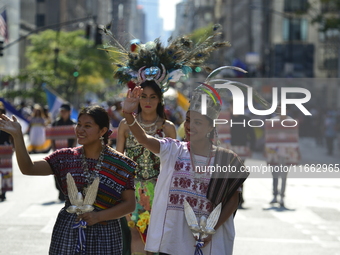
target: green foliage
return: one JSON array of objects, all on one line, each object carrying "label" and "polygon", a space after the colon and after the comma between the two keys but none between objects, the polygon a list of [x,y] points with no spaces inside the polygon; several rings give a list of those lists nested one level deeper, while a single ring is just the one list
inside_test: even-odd
[{"label": "green foliage", "polygon": [[[30,44],[26,49],[26,56],[29,62],[26,69],[21,71],[19,75],[15,77],[8,77],[8,79],[16,79],[22,82],[31,82],[36,89],[45,83],[56,91],[64,98],[70,101],[75,95],[79,95],[79,98],[83,98],[84,93],[89,92],[100,92],[113,82],[113,70],[111,62],[108,55],[105,51],[94,45],[93,41],[89,40],[84,37],[84,31],[80,30],[70,32],[62,31],[46,30],[38,34],[34,34],[29,37]],[[73,75],[78,72],[78,76]]]},{"label": "green foliage", "polygon": [[307,12],[309,12],[311,16],[311,18],[312,24],[316,24],[319,25],[319,31],[323,32],[327,32],[329,30],[340,30],[340,0],[314,0],[316,1],[311,1],[309,2]]}]

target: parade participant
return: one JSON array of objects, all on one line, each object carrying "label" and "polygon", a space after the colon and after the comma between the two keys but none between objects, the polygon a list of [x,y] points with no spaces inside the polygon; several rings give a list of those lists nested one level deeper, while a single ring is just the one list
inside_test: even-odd
[{"label": "parade participant", "polygon": [[[132,235],[131,246],[132,252],[143,252],[147,234],[148,223],[142,224],[143,216],[150,215],[154,194],[154,189],[159,172],[160,163],[159,158],[147,149],[137,142],[124,118],[120,123],[118,130],[117,144],[116,147],[117,151],[124,153],[138,164],[136,171],[136,180],[135,178],[137,204],[136,209],[128,219]],[[143,91],[137,113],[136,118],[141,126],[149,135],[160,138],[167,137],[176,138],[176,130],[174,124],[165,118],[163,99],[163,95],[158,85],[153,81],[147,81],[141,84]]]},{"label": "parade participant", "polygon": [[[89,106],[80,111],[75,129],[78,143],[82,146],[57,150],[42,160],[32,161],[25,147],[20,125],[15,117],[10,118],[2,114],[0,120],[0,129],[9,133],[13,137],[16,150],[16,156],[21,172],[26,175],[55,175],[66,197],[65,205],[59,213],[53,230],[49,253],[57,255],[62,254],[122,254],[122,237],[119,219],[135,210],[134,174],[136,163],[107,145],[109,134],[110,136],[108,113],[100,106]],[[77,207],[72,201],[76,197],[79,202],[83,196],[87,197],[95,182],[99,185],[96,191],[94,205],[88,205],[85,209],[92,206],[95,210],[86,212],[77,216],[71,209]],[[69,180],[70,176],[74,181],[73,192],[69,192],[71,186]]]},{"label": "parade participant", "polygon": [[[273,120],[266,122],[265,131],[265,145],[264,152],[266,159],[268,165],[288,168],[298,164],[301,157],[299,146],[299,128],[295,120],[287,115],[277,114],[269,120]],[[273,198],[270,203],[271,204],[279,203],[280,207],[285,207],[284,199],[285,197],[286,183],[289,170],[281,169],[278,171],[272,171],[272,190]],[[283,126],[282,124],[284,120],[285,124]],[[280,194],[280,199],[277,198]],[[280,190],[279,187],[279,181],[280,183]]]},{"label": "parade participant", "polygon": [[[213,25],[196,45],[188,36],[184,36],[169,40],[168,46],[164,47],[159,39],[145,44],[132,44],[133,48],[129,51],[116,44],[113,50],[113,60],[117,67],[114,77],[122,84],[126,84],[132,91],[135,86],[140,86],[144,89],[141,95],[141,99],[138,103],[139,108],[135,119],[147,134],[157,138],[162,138],[166,137],[175,138],[176,134],[174,126],[171,122],[165,120],[163,97],[162,93],[166,92],[171,84],[173,85],[182,78],[186,78],[193,69],[198,72],[204,69],[210,71],[209,67],[205,66],[205,61],[210,55],[210,53],[222,47],[229,46],[229,42],[222,42],[218,40],[220,33],[220,25]],[[137,161],[138,165],[136,198],[139,202],[136,210],[131,217],[130,226],[136,226],[145,242],[147,238],[149,215],[152,207],[154,194],[154,187],[159,171],[159,159],[147,148],[137,142],[133,134],[129,135],[130,129],[130,125],[123,119],[119,128],[117,148]],[[105,49],[110,53],[110,48]]]},{"label": "parade participant", "polygon": [[51,148],[51,140],[47,139],[46,138],[46,127],[47,123],[46,122],[47,118],[44,114],[43,109],[39,104],[35,104],[34,107],[33,111],[32,116],[30,119],[29,126],[29,141],[30,143],[27,149],[28,149],[29,153],[39,153],[48,152]]},{"label": "parade participant", "polygon": [[[200,249],[205,254],[232,254],[235,231],[234,230],[233,215],[238,208],[240,187],[249,174],[245,172],[231,178],[225,178],[226,176],[215,178],[210,171],[203,171],[197,170],[216,165],[234,167],[239,174],[242,163],[235,153],[229,150],[216,147],[212,142],[216,131],[213,125],[213,119],[218,118],[221,106],[213,88],[207,85],[200,85],[194,92],[189,109],[186,115],[185,130],[188,142],[182,142],[169,138],[160,139],[149,135],[141,128],[137,120],[132,113],[139,103],[143,90],[137,86],[133,91],[129,90],[123,105],[126,121],[138,142],[158,156],[161,162],[161,167],[156,186],[146,246],[147,251],[174,255],[193,254],[198,245],[187,223],[184,211],[184,201],[188,201],[198,219],[202,216],[208,217],[212,211],[218,204],[222,203],[222,210],[215,226],[216,234],[202,239],[203,245]],[[205,94],[208,98],[207,109],[207,116],[201,115],[201,94]]]}]

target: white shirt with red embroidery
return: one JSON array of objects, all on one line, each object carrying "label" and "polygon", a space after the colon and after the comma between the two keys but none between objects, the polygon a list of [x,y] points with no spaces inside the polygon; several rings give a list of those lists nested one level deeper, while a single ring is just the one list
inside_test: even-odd
[{"label": "white shirt with red embroidery", "polygon": [[[161,161],[161,171],[156,184],[150,222],[147,235],[146,250],[153,252],[161,252],[173,255],[190,255],[194,254],[196,242],[186,220],[183,207],[183,202],[185,198],[189,203],[198,217],[204,216],[208,217],[213,208],[206,195],[211,174],[202,168],[202,173],[195,173],[192,164],[189,151],[186,142],[182,142],[169,138],[160,139],[160,153],[156,156],[159,156]],[[231,255],[232,253],[235,234],[233,218],[232,216],[215,232],[209,245],[203,249],[203,255],[216,254]],[[203,165],[207,164],[207,158],[195,155],[196,165]],[[209,159],[210,165],[214,164],[214,158]]]}]

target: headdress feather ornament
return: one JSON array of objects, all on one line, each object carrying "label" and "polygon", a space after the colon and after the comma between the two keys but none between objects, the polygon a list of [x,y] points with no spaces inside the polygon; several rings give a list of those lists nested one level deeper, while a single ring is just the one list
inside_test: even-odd
[{"label": "headdress feather ornament", "polygon": [[118,79],[120,83],[127,84],[132,82],[138,85],[147,80],[154,80],[159,86],[164,93],[167,90],[170,82],[177,82],[183,76],[187,76],[193,69],[198,66],[209,72],[212,70],[204,64],[212,52],[223,47],[230,46],[229,42],[219,40],[221,26],[217,24],[211,27],[204,37],[200,41],[195,44],[188,34],[174,39],[169,38],[168,42],[168,46],[164,47],[159,38],[145,44],[134,44],[134,50],[133,52],[126,49],[112,36],[113,45],[108,45],[104,48],[107,52],[112,53],[112,58],[116,67],[114,78]]}]

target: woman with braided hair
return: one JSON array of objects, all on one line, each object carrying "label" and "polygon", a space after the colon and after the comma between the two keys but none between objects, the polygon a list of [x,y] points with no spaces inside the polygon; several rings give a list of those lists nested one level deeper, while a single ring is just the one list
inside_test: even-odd
[{"label": "woman with braided hair", "polygon": [[[42,160],[32,161],[25,147],[20,125],[14,115],[11,119],[5,115],[0,115],[0,130],[7,132],[13,137],[17,161],[21,172],[26,175],[54,175],[65,195],[66,200],[64,207],[60,210],[54,227],[49,251],[50,255],[71,254],[109,254],[122,255],[122,234],[119,219],[135,210],[134,174],[136,163],[107,145],[110,133],[109,126],[109,118],[107,113],[101,106],[89,106],[80,111],[75,129],[78,144],[82,146],[57,150]],[[85,203],[89,195],[93,196],[94,204]],[[98,185],[96,189],[94,184]]]}]

